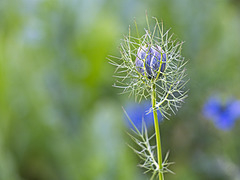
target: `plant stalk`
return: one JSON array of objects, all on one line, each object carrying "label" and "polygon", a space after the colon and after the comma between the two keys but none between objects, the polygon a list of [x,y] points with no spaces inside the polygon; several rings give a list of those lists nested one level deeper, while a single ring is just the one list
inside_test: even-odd
[{"label": "plant stalk", "polygon": [[155,82],[153,82],[152,89],[152,94],[151,98],[152,100],[152,104],[154,119],[154,123],[156,136],[157,152],[158,160],[159,170],[160,168],[159,175],[159,180],[164,180],[163,172],[162,161],[162,156],[161,143],[160,134],[160,130],[158,122],[157,109],[155,108],[156,106],[156,86]]}]

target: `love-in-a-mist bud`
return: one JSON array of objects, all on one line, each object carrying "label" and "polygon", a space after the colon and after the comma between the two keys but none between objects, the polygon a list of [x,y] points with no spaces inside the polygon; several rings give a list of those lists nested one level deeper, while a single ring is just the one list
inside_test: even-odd
[{"label": "love-in-a-mist bud", "polygon": [[[138,155],[142,161],[139,165],[147,170],[146,171],[152,174],[151,179],[156,179],[163,180],[164,178],[163,173],[167,172],[174,173],[168,168],[171,163],[168,162],[168,152],[165,158],[162,157],[162,153],[159,124],[159,120],[166,119],[171,115],[170,111],[175,114],[175,113],[181,106],[187,96],[188,90],[185,89],[185,86],[188,81],[186,78],[186,73],[184,57],[181,54],[183,42],[179,42],[168,30],[164,33],[163,23],[159,24],[157,18],[153,18],[157,21],[155,26],[150,25],[147,17],[147,27],[143,31],[139,31],[135,21],[136,32],[129,27],[129,34],[124,36],[120,48],[120,57],[111,56],[110,63],[116,67],[115,75],[116,79],[114,86],[123,90],[122,93],[129,93],[139,103],[145,99],[150,99],[147,109],[143,108],[143,114],[141,108],[135,109],[131,112],[128,109],[124,110],[126,117],[129,121],[134,132],[134,134],[129,134],[138,147],[137,149],[131,147]],[[152,136],[148,136],[148,123],[152,123],[154,125],[156,144],[152,145],[149,143]],[[231,111],[225,111],[226,113],[220,115],[224,118],[221,122],[225,123],[225,116]],[[144,34],[139,34],[139,32],[146,32]],[[132,116],[136,112],[136,117]],[[162,116],[158,118],[158,114]],[[150,116],[150,120],[146,118]],[[134,36],[135,33],[138,37]],[[142,103],[136,105],[142,105]]]},{"label": "love-in-a-mist bud", "polygon": [[[153,79],[157,77],[158,73],[162,73],[165,71],[166,67],[166,55],[163,51],[160,46],[146,46],[146,45],[142,47],[139,47],[137,54],[136,60],[135,62],[138,72],[142,74],[142,75],[146,75],[149,79]],[[160,66],[161,63],[161,68]]]}]

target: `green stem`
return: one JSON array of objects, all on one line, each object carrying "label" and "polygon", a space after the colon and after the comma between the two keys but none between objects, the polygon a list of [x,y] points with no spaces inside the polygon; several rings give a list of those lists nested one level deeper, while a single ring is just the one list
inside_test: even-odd
[{"label": "green stem", "polygon": [[152,89],[152,95],[151,100],[152,98],[152,104],[154,119],[155,130],[156,136],[157,152],[159,168],[160,169],[159,174],[159,180],[164,180],[162,163],[162,156],[161,143],[160,134],[160,130],[158,122],[157,109],[155,108],[156,106],[156,86],[155,82],[153,82]]}]

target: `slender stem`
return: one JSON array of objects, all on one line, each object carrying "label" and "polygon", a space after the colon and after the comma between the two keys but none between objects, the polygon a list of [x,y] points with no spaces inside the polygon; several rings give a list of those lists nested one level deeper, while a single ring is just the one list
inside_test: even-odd
[{"label": "slender stem", "polygon": [[153,82],[152,89],[152,95],[151,100],[152,98],[152,104],[154,119],[155,130],[156,136],[157,152],[158,160],[159,170],[160,168],[159,175],[159,180],[164,180],[162,163],[162,156],[161,143],[160,134],[160,130],[159,126],[158,121],[157,111],[155,107],[156,107],[156,86],[155,82]]}]

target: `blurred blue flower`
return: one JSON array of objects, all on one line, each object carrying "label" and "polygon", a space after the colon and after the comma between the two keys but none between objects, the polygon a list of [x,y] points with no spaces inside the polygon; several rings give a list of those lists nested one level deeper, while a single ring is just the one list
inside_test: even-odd
[{"label": "blurred blue flower", "polygon": [[161,69],[160,67],[160,72],[164,72],[164,71],[166,67],[166,55],[163,51],[160,46],[153,47],[149,47],[143,46],[145,47],[139,47],[135,63],[138,70],[143,76],[145,71],[144,68],[144,63],[145,61],[145,65],[146,73],[149,79],[155,78],[156,77],[160,66],[160,62],[162,62]]},{"label": "blurred blue flower", "polygon": [[[147,128],[149,128],[153,126],[154,124],[153,112],[149,113],[148,112],[148,111],[151,107],[151,102],[149,101],[142,101],[140,104],[136,103],[131,103],[127,104],[126,109],[125,107],[126,112],[133,123],[137,128],[139,130],[143,129],[142,128],[142,126],[143,120],[146,125]],[[133,125],[131,123],[128,119],[126,115],[125,118],[125,119],[129,128],[134,129]],[[162,119],[162,117],[160,112],[158,109],[157,114],[158,112],[158,117],[159,123]]]},{"label": "blurred blue flower", "polygon": [[214,123],[216,127],[222,130],[228,130],[232,129],[234,125],[236,120],[240,117],[240,101],[238,100],[230,100],[225,104],[224,105],[218,97],[211,97],[206,103],[204,106],[203,111],[204,116],[209,119],[211,119]]}]

